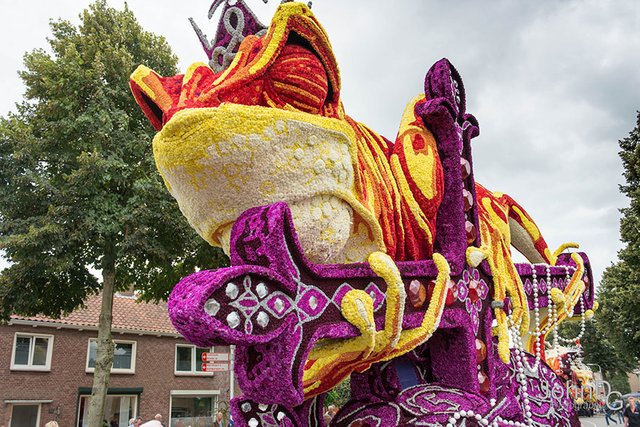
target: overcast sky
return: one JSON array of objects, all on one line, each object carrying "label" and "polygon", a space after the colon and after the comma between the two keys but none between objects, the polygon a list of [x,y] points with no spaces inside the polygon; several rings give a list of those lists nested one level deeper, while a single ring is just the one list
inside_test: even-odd
[{"label": "overcast sky", "polygon": [[[313,10],[328,32],[341,69],[344,102],[347,113],[391,139],[395,137],[401,113],[409,99],[421,91],[425,73],[433,62],[446,56],[461,73],[467,93],[468,110],[479,119],[481,134],[473,143],[476,180],[491,189],[509,193],[533,215],[553,250],[562,242],[577,241],[589,255],[598,281],[604,268],[614,261],[619,248],[619,209],[628,202],[617,190],[623,179],[617,140],[626,136],[635,124],[636,110],[640,109],[640,1],[434,1],[314,0]],[[0,48],[0,116],[10,111],[24,92],[17,74],[24,52],[46,45],[49,18],[64,18],[78,23],[78,15],[88,2],[67,0],[18,2],[1,0],[0,35],[3,42]],[[132,0],[127,3],[146,29],[165,36],[179,58],[181,69],[206,58],[187,18],[193,17],[210,38],[214,36],[215,24],[207,19],[210,0]],[[278,1],[265,5],[259,0],[246,0],[264,23],[268,23]],[[112,0],[108,3],[121,9],[123,2]]]}]

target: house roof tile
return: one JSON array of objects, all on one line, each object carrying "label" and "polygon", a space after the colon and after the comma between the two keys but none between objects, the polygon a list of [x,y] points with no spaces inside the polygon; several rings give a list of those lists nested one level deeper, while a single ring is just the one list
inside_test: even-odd
[{"label": "house roof tile", "polygon": [[[112,330],[138,333],[157,334],[165,334],[178,335],[169,318],[166,303],[149,303],[138,301],[135,297],[116,294],[113,301],[113,313]],[[12,320],[48,323],[54,323],[58,326],[80,327],[93,328],[97,329],[101,305],[101,294],[89,296],[84,302],[84,306],[65,316],[58,318],[43,316],[25,316],[11,315]]]}]

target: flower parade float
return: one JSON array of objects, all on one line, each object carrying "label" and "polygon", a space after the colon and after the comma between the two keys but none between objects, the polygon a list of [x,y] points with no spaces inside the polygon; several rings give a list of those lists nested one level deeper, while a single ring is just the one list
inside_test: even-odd
[{"label": "flower parade float", "polygon": [[[466,112],[466,94],[460,75],[446,58],[437,62],[426,73],[424,91],[407,105],[394,144],[346,114],[341,99],[339,70],[327,35],[307,4],[282,2],[268,27],[263,27],[243,2],[215,2],[211,11],[223,5],[217,38],[209,44],[195,24],[211,63],[195,63],[182,75],[164,77],[141,65],[131,76],[131,91],[157,132],[152,145],[158,170],[187,220],[206,241],[223,248],[230,258],[231,267],[193,273],[176,284],[167,306],[176,329],[197,346],[236,345],[235,374],[243,394],[230,402],[236,426],[323,427],[323,395],[350,376],[352,397],[331,422],[331,426],[550,426],[579,425],[566,385],[545,362],[545,349],[557,341],[557,324],[568,318],[584,319],[594,306],[591,268],[586,254],[565,252],[573,243],[551,252],[532,217],[508,195],[491,192],[474,181],[471,140],[479,134],[477,118]],[[514,263],[511,246],[523,254],[529,263]]]}]

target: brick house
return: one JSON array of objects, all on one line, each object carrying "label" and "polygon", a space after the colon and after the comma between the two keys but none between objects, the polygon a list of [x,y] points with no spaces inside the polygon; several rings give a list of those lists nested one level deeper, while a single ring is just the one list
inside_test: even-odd
[{"label": "brick house", "polygon": [[[127,427],[129,418],[139,415],[146,421],[160,412],[168,426],[210,426],[217,410],[228,411],[230,377],[228,372],[203,373],[200,360],[202,352],[209,351],[228,353],[229,347],[199,348],[187,343],[174,329],[168,317],[166,304],[151,304],[138,302],[131,296],[117,294],[114,298],[113,313],[113,336],[116,346],[104,418],[110,426]],[[61,427],[86,426],[95,360],[97,329],[101,296],[88,297],[84,307],[60,319],[13,316],[7,325],[0,325],[0,427],[39,427],[51,420],[57,420]]]}]

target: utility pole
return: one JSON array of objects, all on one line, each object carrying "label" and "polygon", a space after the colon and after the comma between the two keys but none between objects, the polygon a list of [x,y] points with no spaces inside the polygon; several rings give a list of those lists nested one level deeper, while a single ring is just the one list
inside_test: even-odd
[{"label": "utility pole", "polygon": [[229,396],[229,405],[234,397],[234,373],[235,351],[235,345],[231,345],[230,347],[229,364],[230,362],[229,371],[229,383],[230,387]]}]

